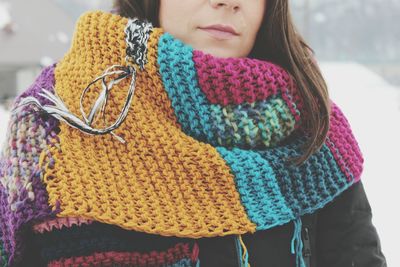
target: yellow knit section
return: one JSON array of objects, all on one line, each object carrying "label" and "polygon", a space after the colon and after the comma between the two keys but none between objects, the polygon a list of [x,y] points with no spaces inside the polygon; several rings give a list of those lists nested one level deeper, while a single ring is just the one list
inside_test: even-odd
[{"label": "yellow knit section", "polygon": [[[123,124],[114,133],[128,141],[124,145],[110,134],[91,136],[60,122],[60,144],[50,148],[50,153],[55,162],[54,167],[44,162],[45,174],[44,178],[49,196],[50,205],[54,210],[59,203],[60,210],[59,217],[79,217],[117,225],[126,229],[162,235],[196,238],[255,232],[257,226],[250,221],[242,205],[230,169],[214,147],[197,141],[181,131],[157,68],[157,42],[163,31],[159,28],[155,28],[150,38],[148,55],[149,61],[145,70],[138,73],[134,98],[127,117]],[[117,64],[125,65],[126,47],[124,29],[128,20],[119,16],[101,12],[90,12],[83,15],[78,21],[71,49],[56,67],[55,76],[56,80],[55,91],[74,114],[80,114],[79,99],[83,89],[109,66]],[[112,88],[106,111],[108,121],[114,122],[118,116],[126,99],[130,78]],[[94,103],[100,88],[88,93],[89,100],[84,102],[85,112]]]}]

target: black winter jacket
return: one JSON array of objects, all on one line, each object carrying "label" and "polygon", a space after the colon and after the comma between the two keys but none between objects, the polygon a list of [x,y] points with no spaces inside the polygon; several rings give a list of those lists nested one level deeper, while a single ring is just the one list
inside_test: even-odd
[{"label": "black winter jacket", "polygon": [[[387,267],[386,260],[381,250],[380,240],[375,227],[372,223],[372,211],[361,180],[349,188],[331,202],[317,212],[302,217],[302,228],[303,254],[307,267]],[[290,253],[290,246],[294,228],[293,222],[267,230],[259,231],[254,234],[241,235],[248,251],[250,267],[296,267],[295,255]],[[240,267],[233,236],[208,239],[199,239],[201,267]]]},{"label": "black winter jacket", "polygon": [[[381,249],[380,239],[372,222],[372,211],[361,181],[349,188],[324,207],[313,214],[302,217],[303,256],[307,267],[387,267],[386,261]],[[290,249],[295,225],[291,222],[286,224],[252,234],[241,235],[248,251],[250,267],[296,267],[296,256],[292,254]],[[197,240],[200,250],[200,267],[241,267],[234,236],[224,236],[226,237],[202,238]],[[162,250],[171,246],[175,243],[185,241],[192,243],[193,239],[185,239],[173,237],[167,237],[148,235],[142,233],[134,240],[140,240],[140,247],[143,251]],[[45,266],[40,257],[41,249],[35,241],[36,237],[28,238],[31,243],[27,244],[29,253],[25,258],[21,266],[26,267],[30,266],[35,267]]]}]

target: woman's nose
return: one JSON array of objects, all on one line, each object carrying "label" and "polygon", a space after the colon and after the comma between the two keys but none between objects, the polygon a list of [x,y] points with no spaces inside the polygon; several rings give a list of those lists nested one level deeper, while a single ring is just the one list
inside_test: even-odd
[{"label": "woman's nose", "polygon": [[237,11],[240,7],[240,1],[236,0],[209,0],[209,1],[213,8],[217,8],[224,7],[231,9],[232,9],[235,11]]}]

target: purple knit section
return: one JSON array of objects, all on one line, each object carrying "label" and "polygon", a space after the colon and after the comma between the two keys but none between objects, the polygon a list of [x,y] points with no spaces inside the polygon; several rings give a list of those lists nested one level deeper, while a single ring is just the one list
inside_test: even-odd
[{"label": "purple knit section", "polygon": [[[28,96],[32,96],[36,98],[43,105],[49,105],[53,104],[46,98],[39,94],[43,92],[43,88],[51,92],[54,92],[55,78],[54,72],[56,67],[56,63],[43,69],[41,73],[36,79],[34,83],[26,90],[15,98],[14,105],[19,102],[23,98]],[[54,118],[49,116],[41,117],[39,119],[43,125],[46,130],[46,134],[50,132],[50,129],[54,129],[58,125],[58,121]],[[25,110],[30,108],[29,106]]]},{"label": "purple knit section", "polygon": [[50,218],[55,216],[48,204],[48,197],[47,192],[39,177],[35,177],[32,181],[33,190],[36,196],[33,202],[27,199],[28,192],[24,189],[21,196],[23,200],[18,203],[17,211],[13,212],[8,204],[7,195],[1,187],[0,192],[0,211],[2,215],[0,219],[0,226],[2,233],[3,240],[2,241],[9,260],[8,264],[12,266],[20,261],[24,252],[24,233],[32,229],[26,228],[32,220],[41,220]]},{"label": "purple knit section", "polygon": [[40,75],[39,75],[31,86],[17,97],[15,101],[16,102],[17,102],[21,101],[19,100],[28,96],[33,96],[39,100],[39,102],[43,104],[43,105],[47,104],[51,104],[51,102],[47,99],[39,95],[43,91],[42,89],[44,88],[53,92],[54,92],[54,88],[53,87],[55,83],[54,71],[56,66],[56,63],[52,65],[47,67],[42,70]]},{"label": "purple knit section", "polygon": [[[0,160],[0,225],[2,241],[8,260],[8,264],[11,266],[17,265],[21,259],[24,252],[24,235],[33,221],[40,220],[55,216],[48,204],[48,195],[44,184],[41,179],[41,169],[39,165],[40,154],[55,142],[57,142],[58,121],[52,117],[34,110],[29,106],[23,108],[16,113],[11,114],[7,135],[7,142]],[[44,89],[54,93],[54,87],[55,83],[54,74],[55,64],[43,70],[32,86],[15,99],[14,106],[24,97],[32,96],[38,99],[41,104],[52,104],[47,100],[38,94]]]}]

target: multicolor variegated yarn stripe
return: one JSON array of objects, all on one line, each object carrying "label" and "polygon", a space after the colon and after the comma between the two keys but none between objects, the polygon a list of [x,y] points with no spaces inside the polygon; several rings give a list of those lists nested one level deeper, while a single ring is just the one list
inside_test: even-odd
[{"label": "multicolor variegated yarn stripe", "polygon": [[[304,137],[291,138],[302,127],[302,100],[290,75],[282,68],[270,62],[247,58],[218,58],[196,50],[161,29],[136,19],[130,20],[110,13],[90,12],[83,15],[78,21],[71,49],[58,63],[45,69],[32,86],[17,98],[8,131],[8,138],[0,160],[1,198],[1,264],[12,267],[22,260],[26,251],[24,245],[27,229],[33,233],[43,260],[49,266],[174,266],[199,266],[196,238],[235,235],[242,246],[241,234],[267,229],[293,221],[296,225],[292,243],[298,266],[304,266],[300,228],[302,215],[317,211],[361,178],[363,157],[346,118],[337,105],[331,101],[330,129],[325,144],[303,164],[299,166],[285,164],[285,159],[300,155]],[[141,233],[174,238],[175,242],[156,253],[140,250],[139,238],[133,236]],[[127,236],[122,243],[120,236]]]}]

